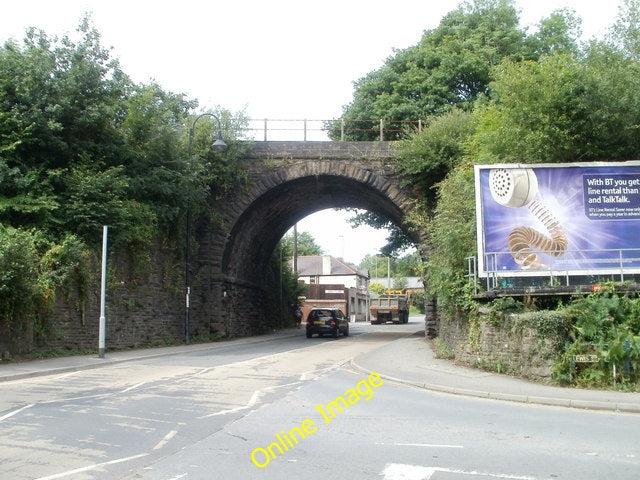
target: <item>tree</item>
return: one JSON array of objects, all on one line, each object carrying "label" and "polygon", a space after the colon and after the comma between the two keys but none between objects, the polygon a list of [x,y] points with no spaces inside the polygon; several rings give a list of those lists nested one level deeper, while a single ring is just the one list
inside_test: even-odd
[{"label": "tree", "polygon": [[390,261],[389,257],[385,257],[380,255],[373,255],[367,254],[360,263],[358,267],[361,270],[369,273],[370,278],[380,278],[387,277],[388,272],[387,267],[387,262]]},{"label": "tree", "polygon": [[418,252],[414,252],[403,256],[397,259],[395,263],[394,276],[409,277],[413,277],[420,276],[422,268],[422,258]]},{"label": "tree", "polygon": [[640,61],[640,1],[636,0],[623,0],[622,4],[619,8],[618,17],[610,32],[610,42],[619,50],[634,61]]},{"label": "tree", "polygon": [[177,188],[189,175],[186,156],[182,138],[185,134],[185,121],[188,117],[188,112],[195,107],[195,102],[185,100],[184,95],[163,91],[159,85],[152,83],[148,85],[136,85],[131,87],[127,96],[124,100],[125,116],[119,128],[127,148],[124,174],[131,179],[128,186],[131,194],[136,200],[150,205],[160,226],[173,225],[182,213],[187,202],[186,193],[193,190],[189,188]]},{"label": "tree", "polygon": [[[310,233],[306,232],[298,232],[297,237],[297,255],[301,256],[314,255],[321,255],[324,253],[321,247],[316,242],[316,241]],[[294,235],[292,233],[284,236],[282,240],[283,253],[284,257],[288,259],[292,258],[294,250]]]},{"label": "tree", "polygon": [[369,284],[369,291],[375,294],[380,295],[384,294],[384,293],[386,289],[385,285],[382,284],[377,282],[373,282]]},{"label": "tree", "polygon": [[575,11],[566,8],[553,11],[550,16],[541,20],[538,26],[538,30],[534,33],[526,38],[525,42],[534,54],[531,59],[535,59],[542,55],[554,53],[561,53],[576,57],[581,53],[578,45],[577,40],[581,35],[581,28],[582,20],[575,15]]},{"label": "tree", "polygon": [[[161,234],[166,246],[179,247],[185,234],[176,224],[188,210],[195,215],[216,215],[207,206],[207,200],[240,187],[247,176],[238,163],[246,148],[233,139],[246,119],[242,113],[232,117],[229,112],[217,110],[229,147],[222,155],[205,145],[217,126],[205,121],[198,124],[192,151],[189,147],[189,129],[193,124],[192,110],[197,107],[197,102],[161,89],[157,84],[134,85],[101,43],[100,35],[92,26],[88,16],[78,26],[78,41],[65,36],[57,40],[33,29],[28,30],[22,44],[10,41],[0,47],[0,229],[5,229],[0,242],[0,256],[5,255],[1,275],[8,283],[0,287],[0,316],[6,314],[25,322],[20,329],[39,329],[34,309],[50,303],[61,278],[71,278],[66,273],[76,265],[89,264],[86,244],[97,248],[102,225],[111,225],[110,245],[129,250],[135,260],[146,259],[146,247]],[[17,263],[11,261],[16,237],[24,243],[24,254]],[[22,283],[12,280],[18,277],[41,289],[37,292],[21,291]],[[86,290],[87,275],[75,275],[81,291]]]},{"label": "tree", "polygon": [[[479,94],[486,93],[491,79],[491,66],[499,64],[504,58],[517,59],[533,55],[524,43],[524,34],[518,27],[518,17],[512,0],[479,0],[462,3],[459,8],[447,14],[436,29],[425,32],[417,45],[398,51],[386,60],[383,66],[355,82],[353,101],[343,108],[342,120],[347,122],[347,128],[356,130],[348,135],[348,139],[373,140],[379,135],[374,124],[361,121],[379,119],[415,121],[444,113],[454,108],[470,109]],[[389,139],[402,138],[405,134],[402,125],[391,126],[396,131]],[[340,131],[337,123],[331,131],[332,138],[339,138]]]},{"label": "tree", "polygon": [[129,84],[128,78],[121,72],[117,63],[109,59],[108,52],[101,47],[99,35],[84,18],[79,28],[82,39],[76,45],[67,36],[55,44],[42,32],[28,31],[22,48],[9,41],[0,51],[0,168],[8,181],[0,187],[0,220],[16,226],[33,225],[46,229],[62,229],[59,196],[66,188],[66,174],[76,166],[104,167],[120,165],[124,160],[123,142],[118,130],[119,121],[122,117],[121,100]]},{"label": "tree", "polygon": [[424,130],[415,134],[401,144],[399,148],[396,167],[399,172],[407,177],[412,184],[417,187],[427,200],[428,205],[434,206],[436,192],[435,186],[445,178],[449,171],[462,162],[465,152],[465,145],[474,128],[472,115],[464,110],[456,109],[439,116],[433,117]]},{"label": "tree", "polygon": [[474,113],[476,129],[470,144],[473,157],[484,163],[505,162],[532,163],[546,163],[596,160],[605,158],[611,160],[634,158],[638,155],[638,110],[640,99],[637,89],[639,65],[626,59],[605,45],[592,44],[584,61],[579,61],[565,54],[544,55],[538,62],[504,63],[499,67],[492,88],[491,101],[477,107]]},{"label": "tree", "polygon": [[429,219],[430,249],[426,270],[428,280],[426,286],[431,295],[438,299],[438,305],[442,312],[451,315],[459,308],[464,308],[469,297],[465,293],[470,281],[464,276],[468,272],[467,257],[474,255],[476,250],[475,237],[475,200],[472,164],[468,163],[457,167],[451,171],[439,186],[439,196],[433,218]]}]

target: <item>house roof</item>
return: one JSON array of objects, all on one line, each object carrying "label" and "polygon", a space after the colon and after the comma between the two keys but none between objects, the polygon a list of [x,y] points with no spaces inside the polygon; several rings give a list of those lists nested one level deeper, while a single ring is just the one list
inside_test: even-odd
[{"label": "house roof", "polygon": [[[321,275],[325,276],[334,275],[356,275],[368,278],[368,274],[359,269],[353,265],[346,263],[339,259],[328,255],[315,255],[311,256],[298,256],[297,261],[298,276],[314,276]],[[330,269],[326,269],[326,266],[330,266]]]}]

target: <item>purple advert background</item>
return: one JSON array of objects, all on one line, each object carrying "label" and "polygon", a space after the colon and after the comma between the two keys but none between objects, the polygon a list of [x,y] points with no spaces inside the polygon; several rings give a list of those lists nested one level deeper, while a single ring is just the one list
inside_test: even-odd
[{"label": "purple advert background", "polygon": [[[519,165],[518,168],[532,168],[538,180],[538,193],[535,198],[548,209],[558,221],[568,240],[567,251],[558,257],[541,254],[540,258],[544,261],[546,269],[561,270],[580,269],[600,270],[615,267],[615,260],[623,257],[625,267],[640,270],[640,260],[631,260],[640,257],[640,246],[640,165],[621,164],[569,166],[565,164],[558,167],[527,165]],[[523,271],[510,254],[507,241],[510,233],[519,226],[532,227],[548,238],[549,233],[544,224],[525,206],[517,208],[499,205],[493,198],[489,188],[489,176],[491,168],[508,168],[504,165],[485,165],[476,167],[476,183],[480,188],[480,204],[479,217],[480,227],[478,251],[484,272],[490,271],[516,273]]]}]

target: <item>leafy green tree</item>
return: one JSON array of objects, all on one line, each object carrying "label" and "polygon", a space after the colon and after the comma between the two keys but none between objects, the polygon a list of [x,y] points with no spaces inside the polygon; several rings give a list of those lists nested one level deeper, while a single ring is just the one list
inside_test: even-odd
[{"label": "leafy green tree", "polygon": [[481,162],[492,162],[546,163],[595,160],[606,158],[611,160],[634,158],[638,153],[637,108],[640,104],[640,97],[634,87],[638,82],[638,64],[630,62],[608,47],[596,44],[590,48],[586,60],[581,62],[565,54],[555,54],[544,56],[537,62],[506,63],[500,66],[493,84],[492,101],[477,107],[474,113],[477,127],[471,143],[471,153]]},{"label": "leafy green tree", "polygon": [[369,291],[378,295],[383,295],[386,289],[386,286],[380,283],[376,282],[373,282],[369,284]]},{"label": "leafy green tree", "polygon": [[449,171],[462,162],[465,154],[466,144],[474,129],[473,118],[470,113],[459,109],[455,109],[440,116],[434,117],[422,132],[416,133],[399,146],[396,167],[400,173],[408,177],[409,181],[425,196],[429,205],[434,206],[436,191],[435,186],[445,178]]},{"label": "leafy green tree", "polygon": [[619,50],[634,61],[640,61],[640,1],[636,0],[623,0],[619,10],[617,19],[611,30],[609,38],[610,42]]},{"label": "leafy green tree", "polygon": [[[519,59],[527,55],[524,34],[518,27],[518,17],[512,0],[480,0],[473,2],[465,2],[444,17],[436,29],[427,31],[417,45],[398,51],[386,60],[383,66],[355,82],[353,101],[343,109],[342,121],[347,122],[347,128],[357,130],[348,135],[348,139],[374,140],[378,137],[376,124],[356,121],[382,118],[392,120],[416,120],[442,114],[454,108],[469,109],[479,94],[486,93],[491,79],[491,67],[498,64],[505,58]],[[399,125],[391,139],[403,137],[405,133]],[[330,132],[334,139],[339,138],[339,125]]]},{"label": "leafy green tree", "polygon": [[75,236],[67,236],[58,244],[50,243],[42,233],[32,230],[26,230],[5,226],[0,223],[0,336],[5,340],[5,344],[28,348],[35,343],[43,341],[47,337],[50,326],[46,320],[46,314],[55,301],[55,290],[66,284],[70,278],[83,274],[85,250],[82,244]]},{"label": "leafy green tree", "polygon": [[533,54],[531,59],[537,58],[541,55],[556,53],[561,53],[573,56],[579,56],[580,50],[577,40],[582,34],[581,28],[582,20],[576,16],[575,11],[564,8],[552,12],[550,16],[542,19],[538,25],[537,31],[525,39],[525,43]]},{"label": "leafy green tree", "polygon": [[429,221],[429,233],[430,251],[426,268],[427,278],[426,286],[430,294],[438,300],[438,304],[443,313],[451,315],[459,309],[468,308],[469,297],[468,293],[469,281],[465,276],[468,270],[466,258],[474,255],[476,250],[475,237],[475,200],[472,164],[463,164],[451,171],[439,186],[439,197],[433,218]]},{"label": "leafy green tree", "polygon": [[34,225],[47,229],[60,228],[59,194],[64,191],[68,171],[78,165],[105,166],[121,164],[124,159],[123,141],[118,131],[119,121],[122,117],[121,100],[129,83],[127,78],[100,44],[99,35],[84,18],[79,28],[82,40],[76,45],[67,36],[55,44],[42,32],[28,31],[22,49],[12,42],[6,43],[0,52],[0,169],[8,181],[0,187],[0,220],[15,225]]},{"label": "leafy green tree", "polygon": [[413,277],[420,276],[422,268],[422,258],[418,252],[414,252],[403,256],[397,259],[394,270],[394,276],[409,277]]},{"label": "leafy green tree", "polygon": [[40,273],[39,269],[38,240],[37,236],[30,232],[4,227],[0,223],[0,330],[5,338],[21,337],[29,333],[27,330],[38,313],[43,299],[46,295],[39,282]]},{"label": "leafy green tree", "polygon": [[[303,231],[305,232],[298,232],[297,237],[297,254],[300,256],[317,255],[321,255],[324,253],[321,247],[317,243],[314,237],[309,232]],[[294,251],[294,235],[292,233],[284,236],[281,242],[283,250],[283,254],[285,258],[290,259],[292,258]]]},{"label": "leafy green tree", "polygon": [[360,269],[364,271],[368,271],[370,278],[387,278],[393,271],[393,264],[395,263],[395,259],[387,256],[367,254],[363,259],[358,267]]},{"label": "leafy green tree", "polygon": [[152,207],[159,224],[163,226],[172,225],[183,213],[184,206],[187,202],[185,193],[192,190],[187,188],[178,188],[189,174],[183,138],[185,130],[184,126],[189,110],[195,107],[195,102],[185,100],[184,96],[164,91],[157,84],[133,86],[124,100],[125,114],[120,130],[127,148],[126,167],[124,174],[130,178],[128,191],[137,201],[147,203]]},{"label": "leafy green tree", "polygon": [[123,167],[113,167],[97,172],[87,167],[78,167],[70,172],[67,179],[68,187],[63,197],[65,206],[63,218],[68,228],[76,232],[84,238],[92,240],[92,244],[99,244],[103,225],[110,225],[116,244],[131,246],[149,246],[156,232],[155,228],[156,218],[151,207],[128,197],[129,179],[123,173]]},{"label": "leafy green tree", "polygon": [[180,224],[186,213],[216,215],[206,204],[210,197],[218,197],[241,186],[246,176],[237,162],[247,148],[234,140],[241,125],[247,121],[244,115],[217,110],[229,148],[223,153],[213,151],[208,144],[217,126],[207,118],[197,124],[192,150],[189,133],[195,119],[190,113],[198,104],[182,95],[164,91],[156,84],[134,85],[101,43],[100,35],[86,16],[78,26],[78,40],[49,38],[44,32],[29,29],[22,44],[10,40],[0,47],[0,228],[4,228],[4,252],[11,252],[17,237],[25,244],[25,254],[35,263],[5,261],[3,279],[20,278],[41,290],[20,293],[23,283],[9,280],[1,286],[0,317],[7,312],[22,323],[18,330],[33,331],[38,325],[34,309],[49,303],[61,279],[75,276],[81,292],[86,290],[87,274],[70,275],[71,271],[81,271],[75,266],[88,263],[87,244],[97,248],[102,225],[111,225],[110,245],[129,249],[141,259],[152,240],[163,234],[166,244],[179,247],[185,236]]}]

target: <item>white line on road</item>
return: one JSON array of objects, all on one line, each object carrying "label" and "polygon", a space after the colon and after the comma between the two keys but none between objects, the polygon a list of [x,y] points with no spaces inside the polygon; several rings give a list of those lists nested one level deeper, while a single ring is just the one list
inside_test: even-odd
[{"label": "white line on road", "polygon": [[453,469],[438,467],[427,467],[418,465],[396,464],[387,464],[385,468],[379,475],[384,475],[384,480],[430,480],[433,474],[437,472],[449,473],[473,476],[478,476],[502,479],[507,480],[537,480],[535,477],[506,474],[481,472],[475,471],[468,471],[457,469]]},{"label": "white line on road", "polygon": [[163,447],[177,434],[177,430],[172,430],[161,440],[154,446],[153,450],[157,450],[162,448]]},{"label": "white line on road", "polygon": [[384,480],[429,480],[436,470],[431,467],[426,467],[417,465],[397,464],[388,464],[380,474],[384,476]]},{"label": "white line on road", "polygon": [[409,443],[386,443],[376,442],[376,445],[400,446],[410,446],[430,448],[464,448],[464,446],[460,445],[433,444]]},{"label": "white line on road", "polygon": [[263,389],[259,389],[254,391],[248,403],[244,405],[232,408],[233,409],[222,410],[211,414],[205,415],[198,418],[206,418],[214,416],[223,415],[240,411],[253,407],[257,403],[261,396],[265,394],[267,391],[290,386],[297,385],[301,382],[293,382],[291,383],[285,384],[268,387],[266,387]]},{"label": "white line on road", "polygon": [[65,378],[80,373],[80,370],[76,370],[78,371],[74,371],[60,375],[54,378],[56,379],[56,380]]},{"label": "white line on road", "polygon": [[141,386],[145,384],[146,382],[143,381],[135,385],[129,387],[121,391],[120,393],[126,393]]},{"label": "white line on road", "polygon": [[1,417],[0,418],[0,422],[17,414],[25,410],[34,406],[36,404],[30,404],[21,408],[8,413]]},{"label": "white line on road", "polygon": [[132,456],[91,465],[44,477],[41,477],[34,480],[52,480],[88,471],[93,470],[100,467],[112,465],[128,461],[137,459],[148,455],[148,453],[143,453],[136,455]]}]

